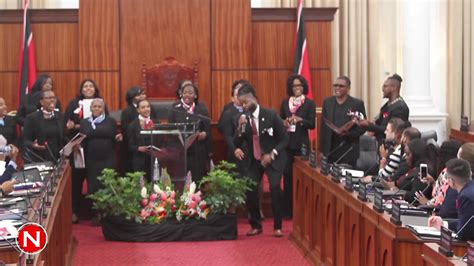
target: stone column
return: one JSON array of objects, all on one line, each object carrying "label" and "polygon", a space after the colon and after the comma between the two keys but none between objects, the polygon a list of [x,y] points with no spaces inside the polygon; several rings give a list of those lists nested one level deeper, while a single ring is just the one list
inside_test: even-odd
[{"label": "stone column", "polygon": [[447,53],[447,31],[448,27],[447,20],[448,13],[447,8],[447,0],[438,0],[434,1],[424,0],[399,1],[401,14],[400,19],[402,41],[398,39],[402,54],[402,76],[404,80],[401,93],[410,108],[410,119],[413,125],[422,131],[436,129],[439,143],[447,139],[448,135],[446,122],[447,116],[446,110],[447,96],[447,66],[448,62]]}]

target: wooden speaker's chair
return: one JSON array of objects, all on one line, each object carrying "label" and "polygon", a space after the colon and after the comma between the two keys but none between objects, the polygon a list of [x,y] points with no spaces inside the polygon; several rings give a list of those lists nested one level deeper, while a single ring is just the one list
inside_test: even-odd
[{"label": "wooden speaker's chair", "polygon": [[198,75],[197,62],[194,62],[194,66],[192,68],[180,63],[173,57],[166,57],[164,61],[149,68],[143,63],[142,68],[143,86],[146,90],[147,96],[155,112],[160,120],[166,119],[169,108],[176,99],[176,93],[179,83],[183,80],[191,80],[196,86],[198,83]]}]

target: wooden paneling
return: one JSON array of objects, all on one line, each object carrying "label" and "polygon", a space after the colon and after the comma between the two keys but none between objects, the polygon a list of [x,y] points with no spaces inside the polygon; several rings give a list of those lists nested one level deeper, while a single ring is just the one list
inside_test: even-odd
[{"label": "wooden paneling", "polygon": [[37,58],[37,67],[39,72],[64,71],[77,71],[78,67],[78,52],[79,48],[78,43],[78,25],[71,23],[63,23],[59,24],[53,23],[45,23],[43,24],[34,24],[32,29],[35,37],[35,41]]},{"label": "wooden paneling", "polygon": [[110,110],[116,110],[120,108],[120,101],[125,101],[120,93],[119,86],[119,72],[80,72],[79,75],[79,82],[77,83],[75,91],[78,92],[80,83],[83,79],[90,79],[94,80],[99,88],[101,96],[103,97],[105,102]]},{"label": "wooden paneling", "polygon": [[251,81],[255,85],[259,102],[262,106],[272,108],[279,112],[282,100],[287,97],[286,90],[286,83],[287,77],[291,74],[291,70],[261,70],[259,71],[253,71]]},{"label": "wooden paneling", "polygon": [[[293,51],[296,26],[295,22],[254,22],[252,34],[254,51],[253,54],[253,67],[260,69],[273,69],[278,68],[293,69],[294,63],[294,53]],[[310,68],[324,68],[330,70],[331,64],[331,27],[329,22],[305,22],[310,64]]]},{"label": "wooden paneling", "polygon": [[21,39],[21,31],[22,27],[21,24],[0,24],[0,71],[18,71],[18,66],[20,49]]},{"label": "wooden paneling", "polygon": [[1,90],[0,97],[3,97],[6,103],[8,109],[6,110],[16,110],[17,106],[18,80],[18,74],[16,73],[4,73],[0,72],[0,88]]},{"label": "wooden paneling", "polygon": [[215,119],[213,120],[218,120],[224,105],[231,101],[231,91],[232,85],[235,80],[244,79],[251,80],[251,71],[212,71],[212,96],[211,100],[213,106],[211,116]]},{"label": "wooden paneling", "polygon": [[[118,0],[81,0],[79,12],[79,62],[81,70],[119,70],[119,65],[119,5]],[[137,32],[137,27],[132,31]],[[133,11],[129,9],[127,12]]]},{"label": "wooden paneling", "polygon": [[210,35],[211,29],[210,0],[184,0],[178,1],[158,0],[154,1],[144,0],[120,0],[120,18],[121,32],[120,36],[121,52],[121,83],[122,91],[126,91],[130,87],[137,84],[141,84],[141,64],[153,65],[162,61],[166,56],[173,56],[180,62],[187,65],[192,65],[194,61],[198,60],[200,98],[208,104],[212,113],[213,107],[211,101],[211,51],[210,47],[211,41]]},{"label": "wooden paneling", "polygon": [[248,0],[211,0],[212,28],[212,69],[246,69],[251,67],[251,39],[251,31],[252,27],[251,20],[251,10]]},{"label": "wooden paneling", "polygon": [[[78,23],[78,9],[62,9],[58,10],[50,9],[30,9],[30,19],[31,23]],[[19,10],[0,10],[0,23],[15,23],[19,24],[23,23],[23,10],[17,9]]]},{"label": "wooden paneling", "polygon": [[[252,11],[252,21],[265,21],[269,22],[282,21],[288,21],[293,22],[297,20],[297,13],[295,8],[253,8]],[[338,8],[304,8],[304,16],[305,22],[314,21],[331,21],[334,19],[334,15]]]},{"label": "wooden paneling", "polygon": [[75,72],[48,72],[51,76],[53,80],[53,87],[57,98],[61,101],[63,112],[65,111],[70,100],[77,96],[79,92],[79,76],[78,72],[74,71]]}]

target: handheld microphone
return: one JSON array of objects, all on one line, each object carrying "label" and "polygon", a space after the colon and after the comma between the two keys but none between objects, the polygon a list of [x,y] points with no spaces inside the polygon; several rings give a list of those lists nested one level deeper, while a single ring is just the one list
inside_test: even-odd
[{"label": "handheld microphone", "polygon": [[457,232],[456,234],[455,232],[455,237],[458,238],[459,234],[463,231],[473,218],[474,216],[474,215],[472,216],[468,219],[468,220]]},{"label": "handheld microphone", "polygon": [[245,134],[245,130],[247,122],[247,120],[248,116],[245,114],[241,114],[239,120],[239,121],[243,118],[247,119],[246,120],[246,122],[244,123],[242,123],[240,131],[241,131],[241,134]]}]

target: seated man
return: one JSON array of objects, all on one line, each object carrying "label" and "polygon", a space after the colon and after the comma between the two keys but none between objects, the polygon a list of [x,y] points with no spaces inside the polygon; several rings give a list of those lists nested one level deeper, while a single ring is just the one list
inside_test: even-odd
[{"label": "seated man", "polygon": [[1,164],[0,171],[1,176],[0,179],[0,193],[4,193],[6,194],[12,192],[13,188],[14,181],[10,181],[13,175],[16,171],[17,166],[15,162],[16,157],[18,153],[18,149],[12,145],[5,146],[0,146],[0,166]]},{"label": "seated man", "polygon": [[361,179],[362,182],[367,183],[373,181],[379,181],[381,177],[385,180],[389,180],[390,176],[397,170],[404,154],[401,141],[403,131],[408,127],[409,127],[409,123],[404,121],[399,118],[392,118],[389,122],[385,131],[386,136],[385,143],[381,145],[379,149],[380,157],[380,161],[378,175],[374,176],[367,176]]},{"label": "seated man", "polygon": [[474,214],[474,183],[472,180],[472,174],[469,162],[458,158],[449,160],[446,164],[447,168],[447,175],[449,186],[457,191],[458,191],[457,203],[458,219],[450,222],[444,222],[440,216],[433,216],[428,220],[429,226],[434,227],[440,230],[442,224],[457,233],[459,239],[464,240],[474,240],[474,222],[471,221]]}]

